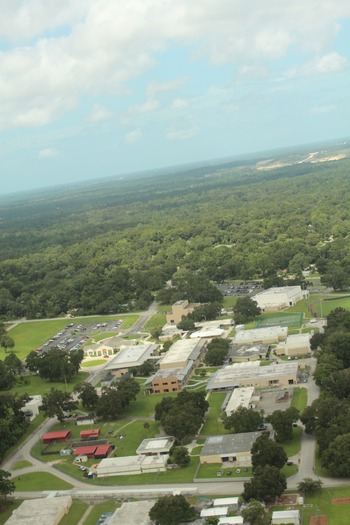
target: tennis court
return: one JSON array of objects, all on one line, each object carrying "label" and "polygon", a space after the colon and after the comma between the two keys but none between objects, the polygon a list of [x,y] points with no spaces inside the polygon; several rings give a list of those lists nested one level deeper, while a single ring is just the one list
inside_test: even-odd
[{"label": "tennis court", "polygon": [[267,327],[280,326],[285,327],[298,326],[302,326],[303,316],[303,312],[298,312],[300,313],[287,314],[274,317],[267,317],[257,320],[257,328]]}]

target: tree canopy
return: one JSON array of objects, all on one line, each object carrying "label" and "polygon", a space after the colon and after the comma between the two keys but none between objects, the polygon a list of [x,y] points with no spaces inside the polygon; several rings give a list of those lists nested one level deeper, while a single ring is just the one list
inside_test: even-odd
[{"label": "tree canopy", "polygon": [[150,519],[157,525],[177,525],[183,522],[192,521],[196,515],[194,507],[189,504],[184,496],[180,495],[170,495],[159,498],[155,504],[151,509],[149,513]]}]

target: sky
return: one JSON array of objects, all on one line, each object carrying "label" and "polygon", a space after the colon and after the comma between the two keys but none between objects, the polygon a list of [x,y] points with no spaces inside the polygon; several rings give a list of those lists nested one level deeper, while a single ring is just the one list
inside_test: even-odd
[{"label": "sky", "polygon": [[350,0],[131,0],[0,0],[0,194],[28,190],[217,158],[230,157],[247,153],[350,136]]}]

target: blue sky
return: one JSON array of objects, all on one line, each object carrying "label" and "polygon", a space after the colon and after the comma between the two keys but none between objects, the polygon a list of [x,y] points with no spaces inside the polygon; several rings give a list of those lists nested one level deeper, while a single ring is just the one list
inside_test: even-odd
[{"label": "blue sky", "polygon": [[234,156],[257,151],[350,136],[350,4],[348,0],[208,0],[73,0],[0,0],[0,130],[1,194],[203,160]]}]

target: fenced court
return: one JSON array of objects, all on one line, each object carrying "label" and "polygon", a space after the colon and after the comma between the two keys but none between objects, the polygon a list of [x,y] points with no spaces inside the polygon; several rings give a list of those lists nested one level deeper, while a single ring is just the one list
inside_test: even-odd
[{"label": "fenced court", "polygon": [[297,326],[301,326],[303,319],[303,315],[302,311],[297,313],[294,313],[272,317],[268,317],[262,318],[257,321],[257,328],[268,327],[280,326],[284,327]]}]

